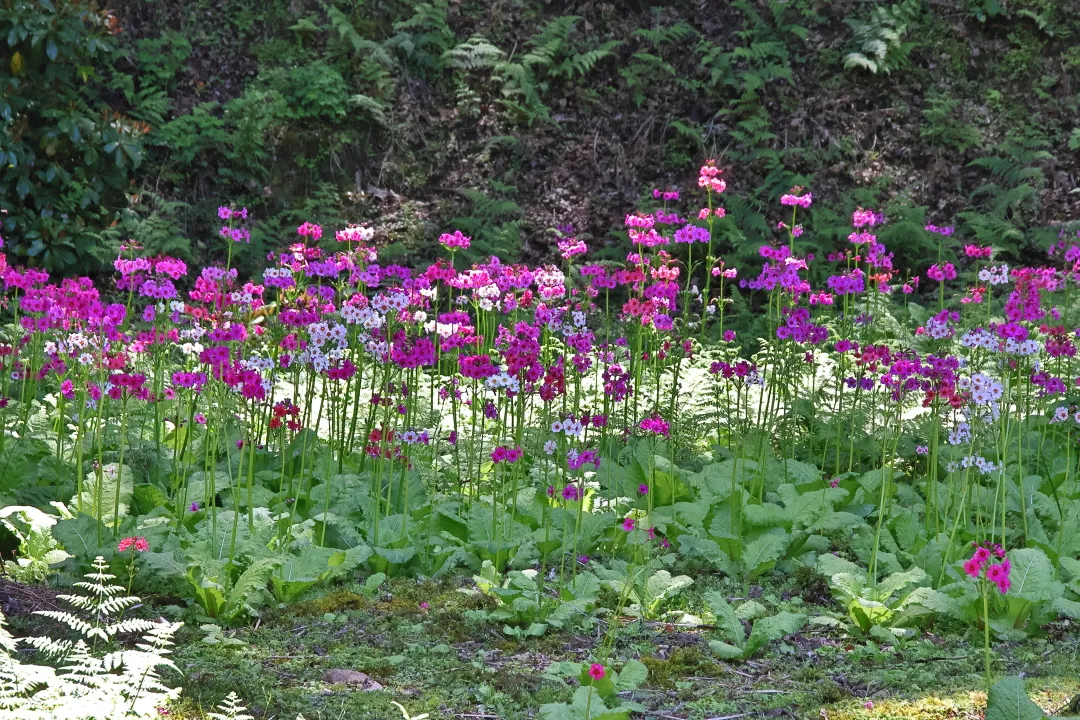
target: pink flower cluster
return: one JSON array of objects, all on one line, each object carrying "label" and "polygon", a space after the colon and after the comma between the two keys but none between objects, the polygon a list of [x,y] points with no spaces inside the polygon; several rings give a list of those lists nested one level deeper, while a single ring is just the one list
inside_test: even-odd
[{"label": "pink flower cluster", "polygon": [[933,280],[940,282],[947,280],[956,280],[957,274],[955,267],[952,263],[944,263],[943,265],[935,264],[930,267],[926,273],[927,277]]},{"label": "pink flower cluster", "polygon": [[722,170],[716,166],[716,161],[711,159],[701,166],[699,171],[698,186],[712,192],[721,193],[726,190],[726,182],[720,178]]},{"label": "pink flower cluster", "polygon": [[[965,572],[969,577],[977,579],[982,575],[985,567],[985,577],[987,581],[996,585],[1002,594],[1006,594],[1011,586],[1010,574],[1011,565],[1002,547],[998,544],[984,546],[977,543],[973,543],[975,551],[972,557],[964,563],[963,568]],[[1002,562],[994,564],[990,561],[995,557]]]},{"label": "pink flower cluster", "polygon": [[659,436],[668,437],[670,433],[670,424],[658,415],[654,415],[644,419],[640,423],[641,430]]},{"label": "pink flower cluster", "polygon": [[462,234],[460,230],[457,230],[453,233],[445,233],[440,236],[438,242],[443,246],[452,251],[460,249],[468,249],[471,244],[471,238]]},{"label": "pink flower cluster", "polygon": [[809,192],[803,193],[804,188],[797,186],[792,189],[790,193],[782,196],[780,201],[783,206],[797,206],[806,209],[810,207],[812,203],[812,193]]},{"label": "pink flower cluster", "polygon": [[134,548],[137,552],[147,552],[150,548],[149,544],[145,537],[140,536],[123,538],[118,544],[117,549],[120,552],[125,552],[130,549]]},{"label": "pink flower cluster", "polygon": [[492,452],[491,456],[493,462],[498,463],[503,462],[509,464],[513,464],[522,458],[523,454],[523,450],[519,447],[513,447],[499,446]]}]

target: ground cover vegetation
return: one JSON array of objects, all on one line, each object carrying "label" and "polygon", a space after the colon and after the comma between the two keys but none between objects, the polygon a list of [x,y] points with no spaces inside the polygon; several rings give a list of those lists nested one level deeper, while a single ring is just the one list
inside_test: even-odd
[{"label": "ground cover vegetation", "polygon": [[[9,585],[14,636],[0,632],[0,712],[16,717],[244,716],[249,712],[323,717],[460,716],[562,718],[957,715],[1034,719],[1069,709],[1080,607],[1077,329],[1080,234],[1070,213],[1070,94],[1072,15],[1039,5],[968,4],[950,19],[990,35],[1005,24],[1018,33],[1016,83],[1045,57],[1060,59],[1060,74],[1027,89],[1024,119],[1001,98],[978,129],[960,121],[965,89],[923,87],[919,152],[931,147],[956,188],[896,180],[904,155],[855,150],[838,183],[831,139],[811,154],[783,143],[771,124],[796,110],[800,81],[832,73],[831,88],[932,71],[923,55],[949,45],[911,40],[943,10],[912,1],[851,12],[843,36],[825,42],[828,6],[732,3],[742,29],[717,46],[675,6],[634,9],[649,25],[618,36],[614,10],[599,5],[537,21],[519,48],[500,49],[537,10],[440,4],[233,7],[229,21],[195,42],[180,35],[124,39],[124,25],[191,19],[192,8],[8,2],[0,15],[6,46],[3,225],[4,327],[0,353],[0,513],[6,539],[5,574],[23,583],[47,581],[72,589],[19,607],[26,585]],[[620,102],[648,139],[628,174],[556,200],[524,162],[584,140],[569,118],[605,123]],[[232,47],[256,36],[257,68],[226,98],[192,104],[183,80],[199,65],[199,41]],[[428,127],[414,93],[447,99],[442,158],[408,159]],[[437,201],[439,176],[461,178],[456,200]],[[872,131],[891,144],[905,132],[900,120]],[[379,146],[386,177],[366,186]],[[1029,700],[1018,673],[1033,676],[1041,705]],[[585,81],[608,62],[607,90]],[[181,695],[179,670],[204,680]],[[673,92],[680,114],[657,102]],[[44,619],[66,628],[50,640]],[[583,181],[570,162],[565,185]]]}]

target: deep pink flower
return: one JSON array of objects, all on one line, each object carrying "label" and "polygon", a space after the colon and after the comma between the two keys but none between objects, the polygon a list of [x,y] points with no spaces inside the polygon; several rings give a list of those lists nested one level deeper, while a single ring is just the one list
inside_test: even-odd
[{"label": "deep pink flower", "polygon": [[670,427],[669,423],[659,416],[655,415],[651,417],[643,419],[640,423],[640,427],[643,431],[665,437],[669,437]]},{"label": "deep pink flower", "polygon": [[598,663],[592,663],[588,670],[588,675],[595,681],[602,680],[606,674],[604,666]]}]

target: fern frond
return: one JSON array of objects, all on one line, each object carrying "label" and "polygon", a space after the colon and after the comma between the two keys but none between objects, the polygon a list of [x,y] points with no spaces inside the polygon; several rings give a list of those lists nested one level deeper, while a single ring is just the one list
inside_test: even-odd
[{"label": "fern frond", "polygon": [[380,125],[386,126],[388,121],[385,113],[386,109],[385,105],[377,100],[366,95],[360,94],[354,94],[349,99],[351,104],[356,107],[365,112]]},{"label": "fern frond", "polygon": [[622,42],[613,40],[605,43],[598,47],[586,52],[577,54],[564,61],[557,69],[557,74],[567,76],[577,75],[583,76],[592,70],[599,61],[612,55],[615,49],[620,46]]},{"label": "fern frond", "polygon": [[86,638],[99,638],[103,640],[108,640],[108,636],[101,630],[90,623],[70,613],[62,611],[36,611],[35,614],[50,618],[64,625]]},{"label": "fern frond", "polygon": [[153,629],[157,624],[147,620],[136,618],[126,619],[114,624],[108,625],[103,628],[108,637],[112,637],[118,634],[132,632],[147,632]]},{"label": "fern frond", "polygon": [[246,714],[247,709],[240,700],[235,692],[230,692],[223,702],[216,707],[219,712],[210,713],[206,716],[211,720],[254,720],[253,716]]},{"label": "fern frond", "polygon": [[371,58],[388,67],[394,64],[393,59],[382,45],[360,35],[344,12],[332,5],[328,5],[326,11],[333,27],[340,39],[346,41],[356,53],[362,53],[367,57]]},{"label": "fern frond", "polygon": [[844,65],[844,69],[858,68],[862,68],[876,74],[878,69],[877,63],[858,52],[853,52],[845,56]]},{"label": "fern frond", "polygon": [[[24,639],[23,643],[49,658],[60,659],[59,672],[44,666],[22,664],[11,656],[17,644],[3,628],[3,618],[0,614],[0,717],[51,718],[117,717],[150,718],[159,716],[158,709],[177,699],[180,691],[165,685],[160,673],[162,669],[179,670],[168,656],[179,623],[155,623],[130,618],[102,628],[70,613],[38,612],[43,616],[52,618],[90,638],[107,641],[118,633],[140,630],[145,631],[135,650],[123,650],[96,657],[83,638],[75,642],[39,637]],[[72,596],[67,600],[72,604],[86,605],[96,612],[95,621],[101,620],[100,604],[114,608],[128,608],[136,599],[118,596],[106,582],[110,579],[103,559],[99,557],[90,576],[93,582],[82,583],[92,594],[90,598]],[[73,602],[88,599],[92,602]]]},{"label": "fern frond", "polygon": [[493,66],[504,57],[504,52],[491,43],[483,35],[474,35],[466,41],[444,52],[441,58],[442,64],[447,67],[463,69],[473,69]]}]

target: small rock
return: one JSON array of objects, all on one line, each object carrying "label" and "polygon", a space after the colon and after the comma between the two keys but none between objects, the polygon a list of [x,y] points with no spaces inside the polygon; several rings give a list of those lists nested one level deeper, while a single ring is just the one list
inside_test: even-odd
[{"label": "small rock", "polygon": [[371,691],[383,689],[382,685],[364,673],[357,671],[345,669],[332,669],[326,671],[323,676],[324,682],[335,685],[349,684],[354,685],[360,685],[366,691]]}]

